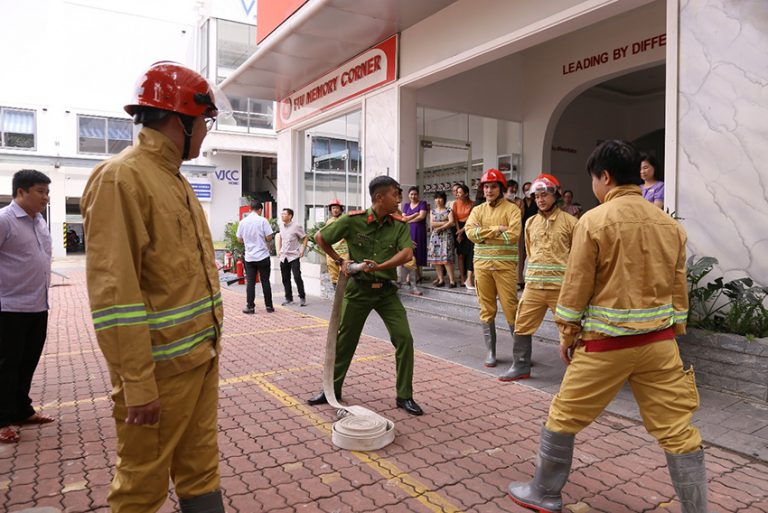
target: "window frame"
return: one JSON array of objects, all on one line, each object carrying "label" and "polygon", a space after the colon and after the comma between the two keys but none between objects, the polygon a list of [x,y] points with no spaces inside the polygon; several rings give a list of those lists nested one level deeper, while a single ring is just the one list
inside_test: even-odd
[{"label": "window frame", "polygon": [[[77,141],[77,153],[84,155],[118,155],[125,147],[133,146],[133,133],[132,122],[130,119],[106,116],[100,116],[85,114],[77,114],[77,121],[76,133]],[[86,118],[93,120],[102,120],[104,123],[104,137],[102,140],[104,144],[103,151],[99,152],[91,151],[86,151],[82,149],[81,121]],[[109,134],[109,121],[128,123],[131,131],[131,136],[126,146],[115,152],[109,152],[110,141],[124,141],[121,139],[110,139]],[[88,139],[97,140],[96,138],[86,138]]]},{"label": "window frame", "polygon": [[[0,106],[0,149],[6,150],[25,151],[37,151],[37,109],[20,108],[3,106]],[[33,119],[33,131],[32,133],[33,143],[31,147],[17,146],[10,146],[6,144],[6,133],[4,130],[3,118],[6,111],[31,112]]]}]

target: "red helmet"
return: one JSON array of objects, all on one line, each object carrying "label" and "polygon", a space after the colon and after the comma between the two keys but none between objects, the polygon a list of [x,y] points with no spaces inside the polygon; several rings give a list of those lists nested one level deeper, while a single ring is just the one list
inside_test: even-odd
[{"label": "red helmet", "polygon": [[561,186],[559,180],[554,176],[550,174],[541,173],[537,178],[536,176],[536,180],[541,179],[545,179],[550,181],[555,187],[559,187]]},{"label": "red helmet", "polygon": [[560,184],[556,177],[550,174],[541,174],[535,178],[528,191],[528,196],[534,196],[538,192],[548,192],[554,195],[559,192]]},{"label": "red helmet", "polygon": [[344,206],[343,205],[339,199],[333,199],[328,203],[328,207],[337,206],[341,207],[343,211]]},{"label": "red helmet", "polygon": [[495,182],[499,183],[503,192],[507,187],[507,182],[506,178],[502,172],[497,169],[490,168],[482,176],[480,181],[481,185],[488,183]]},{"label": "red helmet", "polygon": [[193,117],[197,117],[205,115],[215,117],[218,113],[217,100],[210,85],[206,79],[198,73],[177,63],[166,61],[154,63],[139,79],[136,85],[133,101],[123,108],[131,117],[136,113],[139,107],[150,107],[174,112]]}]

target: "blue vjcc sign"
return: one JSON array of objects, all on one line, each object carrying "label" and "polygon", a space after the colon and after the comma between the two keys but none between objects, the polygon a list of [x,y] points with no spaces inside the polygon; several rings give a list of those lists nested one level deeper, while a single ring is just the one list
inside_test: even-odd
[{"label": "blue vjcc sign", "polygon": [[239,185],[239,178],[240,170],[233,170],[217,169],[215,172],[216,179],[220,181],[224,181],[232,185]]}]

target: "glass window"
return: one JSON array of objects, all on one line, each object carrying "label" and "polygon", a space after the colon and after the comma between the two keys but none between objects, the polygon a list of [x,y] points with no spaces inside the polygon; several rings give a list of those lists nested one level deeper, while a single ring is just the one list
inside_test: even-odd
[{"label": "glass window", "polygon": [[250,98],[228,96],[233,109],[233,113],[232,117],[218,120],[216,126],[218,130],[248,132],[260,131],[273,129],[274,107],[274,102],[265,100],[261,100]]},{"label": "glass window", "polygon": [[362,192],[362,177],[359,144],[361,111],[356,111],[336,119],[329,121],[305,131],[302,140],[306,141],[304,171],[304,200],[305,226],[310,227],[318,222],[325,221],[327,214],[327,205],[333,199],[340,199],[348,211],[362,208],[363,203]]},{"label": "glass window", "polygon": [[200,29],[200,72],[203,77],[208,77],[209,65],[209,20],[206,20]]},{"label": "glass window", "polygon": [[79,140],[78,151],[82,153],[116,154],[132,144],[132,121],[114,118],[79,116],[78,121]]},{"label": "glass window", "polygon": [[217,63],[216,77],[217,83],[221,82],[250,57],[256,51],[256,28],[252,25],[217,19],[216,41]]},{"label": "glass window", "polygon": [[13,148],[34,149],[35,145],[36,123],[34,110],[25,110],[0,107],[0,146],[8,148]]}]

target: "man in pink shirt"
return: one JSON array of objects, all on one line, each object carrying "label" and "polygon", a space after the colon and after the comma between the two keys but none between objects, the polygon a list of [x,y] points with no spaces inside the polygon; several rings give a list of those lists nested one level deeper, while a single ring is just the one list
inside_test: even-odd
[{"label": "man in pink shirt", "polygon": [[306,299],[303,280],[301,275],[300,260],[305,254],[308,238],[303,228],[293,221],[294,211],[289,208],[284,208],[281,213],[282,227],[277,235],[276,244],[285,294],[285,301],[281,304],[284,306],[293,304],[293,296],[291,280],[291,272],[296,283],[301,306],[306,306]]}]

